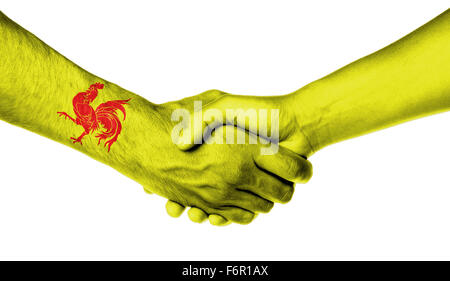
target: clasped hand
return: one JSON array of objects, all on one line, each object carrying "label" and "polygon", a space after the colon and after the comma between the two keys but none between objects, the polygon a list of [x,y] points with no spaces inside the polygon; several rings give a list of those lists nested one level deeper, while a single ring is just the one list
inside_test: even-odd
[{"label": "clasped hand", "polygon": [[[142,159],[151,159],[151,167],[145,169],[151,175],[140,180],[146,192],[158,194],[169,199],[166,206],[168,214],[174,217],[180,216],[186,207],[190,207],[187,214],[192,221],[200,223],[207,219],[214,225],[225,225],[230,223],[249,224],[257,214],[269,212],[275,203],[286,203],[292,198],[295,183],[306,183],[312,175],[312,165],[302,156],[311,154],[308,143],[295,126],[286,126],[294,120],[285,120],[289,113],[281,97],[265,98],[234,96],[215,90],[211,90],[189,98],[156,106],[154,114],[158,115],[158,123],[153,122],[152,130],[159,135],[159,142],[141,150],[141,155],[151,154],[151,157]],[[280,113],[280,131],[277,150],[272,154],[262,154],[261,149],[269,145],[257,141],[257,131],[251,131],[252,123],[236,123],[233,129],[225,115],[226,109],[239,109],[237,108],[250,109],[278,109]],[[194,114],[194,101],[200,101],[205,105],[202,109],[204,113],[209,109],[216,109],[224,115],[221,123],[213,122],[201,122],[202,126],[189,126],[190,135],[204,137],[203,132],[212,131],[212,137],[223,138],[223,141],[216,139],[215,143],[206,143],[192,139],[192,142],[174,144],[171,136],[175,123],[171,119],[174,110],[184,109]],[[228,143],[224,125],[233,130],[236,136],[238,131],[245,133],[246,142],[242,144]],[[259,136],[270,140],[270,135]]]}]

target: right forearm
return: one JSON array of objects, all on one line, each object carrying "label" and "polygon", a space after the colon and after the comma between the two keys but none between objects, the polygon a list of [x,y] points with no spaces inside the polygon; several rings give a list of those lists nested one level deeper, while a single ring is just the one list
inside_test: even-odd
[{"label": "right forearm", "polygon": [[315,152],[327,145],[423,116],[450,109],[450,12],[447,11],[407,36],[385,48],[373,54],[359,60],[303,88],[291,95],[295,103],[303,131],[309,138]]}]

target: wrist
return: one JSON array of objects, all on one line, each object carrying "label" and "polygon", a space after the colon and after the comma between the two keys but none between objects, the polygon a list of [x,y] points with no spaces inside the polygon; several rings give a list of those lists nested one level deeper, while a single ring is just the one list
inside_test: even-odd
[{"label": "wrist", "polygon": [[[139,182],[142,182],[140,175],[144,174],[139,162],[143,156],[149,158],[154,153],[152,143],[161,131],[165,129],[161,121],[162,117],[156,105],[142,97],[126,90],[112,83],[106,82],[103,91],[98,97],[96,102],[92,104],[93,109],[97,111],[99,106],[103,103],[108,103],[112,101],[128,101],[122,105],[125,115],[119,108],[114,110],[119,122],[118,127],[115,128],[116,133],[101,141],[97,136],[102,133],[109,130],[102,123],[97,115],[97,119],[101,126],[86,138],[86,145],[73,144],[66,138],[66,144],[88,155],[97,160],[110,166],[129,177]],[[75,126],[74,130],[81,131],[80,126]]]},{"label": "wrist", "polygon": [[310,151],[309,155],[311,155],[330,143],[331,139],[329,132],[326,125],[328,116],[325,109],[327,107],[325,97],[321,94],[323,91],[323,86],[321,81],[317,81],[312,83],[311,83],[292,93],[287,96],[290,111],[293,117],[296,122],[301,134],[303,135],[309,146]]}]

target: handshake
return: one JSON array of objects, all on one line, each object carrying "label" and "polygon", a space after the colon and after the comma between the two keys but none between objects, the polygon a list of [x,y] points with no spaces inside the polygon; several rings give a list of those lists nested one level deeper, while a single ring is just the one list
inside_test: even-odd
[{"label": "handshake", "polygon": [[325,146],[424,116],[450,110],[450,81],[447,76],[450,71],[450,44],[449,35],[450,11],[449,9],[420,28],[381,50],[358,60],[288,95],[263,97],[233,95],[214,90],[176,102],[153,106],[153,111],[144,116],[154,116],[146,124],[153,124],[153,128],[128,120],[127,126],[136,127],[133,134],[142,135],[141,140],[157,139],[156,142],[130,142],[142,148],[147,147],[144,154],[136,155],[132,159],[140,159],[128,167],[134,172],[144,176],[137,179],[147,191],[156,193],[168,198],[167,212],[176,218],[189,205],[188,217],[196,223],[208,219],[212,225],[223,225],[233,222],[243,224],[250,223],[258,213],[268,213],[275,203],[287,203],[293,195],[295,183],[306,183],[312,175],[312,167],[307,158]]},{"label": "handshake", "polygon": [[[188,216],[192,221],[200,223],[208,219],[212,225],[225,225],[231,223],[248,224],[260,213],[268,213],[276,203],[286,203],[293,197],[295,183],[306,183],[312,177],[312,167],[306,157],[312,154],[313,148],[306,135],[302,132],[301,119],[294,95],[270,97],[257,97],[232,95],[216,90],[210,90],[199,95],[174,102],[154,106],[150,120],[140,124],[153,124],[145,129],[140,126],[133,134],[142,135],[142,139],[146,139],[144,135],[152,135],[147,144],[139,143],[141,162],[135,163],[138,168],[147,167],[144,174],[150,175],[139,180],[147,192],[161,195],[169,199],[166,206],[169,216],[178,217],[189,205]],[[130,134],[132,119],[131,114],[127,114],[126,135]]]},{"label": "handshake", "polygon": [[[450,39],[450,10],[446,10],[428,23],[392,44],[370,55],[360,59],[288,95],[264,97],[234,95],[214,90],[175,102],[157,105],[114,84],[103,80],[77,66],[0,12],[0,98],[0,119],[32,131],[74,148],[110,166],[143,185],[147,193],[156,193],[168,199],[167,212],[174,217],[180,216],[186,207],[190,207],[188,214],[192,221],[200,223],[208,219],[212,225],[225,225],[231,223],[248,224],[260,213],[268,213],[275,203],[286,203],[293,197],[295,183],[306,183],[312,177],[312,166],[306,158],[325,146],[417,118],[450,110]],[[69,137],[79,125],[84,129],[78,137]],[[85,92],[75,93],[88,85],[92,86]],[[91,104],[107,100],[94,109]],[[100,132],[95,138],[87,136],[95,131]],[[69,113],[72,107],[75,113],[75,119]],[[69,121],[59,120],[55,113]],[[123,121],[116,114],[122,111]],[[102,141],[107,150],[99,145]]]}]

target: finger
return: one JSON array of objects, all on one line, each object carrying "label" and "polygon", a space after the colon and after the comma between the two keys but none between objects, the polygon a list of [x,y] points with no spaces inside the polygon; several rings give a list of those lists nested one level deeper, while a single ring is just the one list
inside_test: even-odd
[{"label": "finger", "polygon": [[169,200],[168,201],[166,204],[166,210],[170,217],[179,217],[183,212],[185,208],[186,207],[176,202]]},{"label": "finger", "polygon": [[192,222],[201,223],[203,222],[208,218],[208,214],[202,210],[198,208],[194,207],[191,207],[188,211],[188,216]]},{"label": "finger", "polygon": [[310,162],[290,150],[286,149],[282,147],[279,147],[279,151],[277,153],[269,155],[263,155],[259,154],[254,157],[255,162],[257,166],[282,178],[286,180],[298,183],[306,183],[312,176],[312,166]]},{"label": "finger", "polygon": [[219,211],[219,214],[223,217],[229,221],[234,222],[240,224],[248,224],[253,221],[255,217],[255,213],[254,213],[250,211],[235,207],[226,207]]},{"label": "finger", "polygon": [[251,192],[244,189],[237,189],[231,200],[229,200],[228,205],[233,205],[250,211],[255,212],[267,213],[273,208],[274,204],[273,202],[265,199],[256,194]]},{"label": "finger", "polygon": [[[271,118],[264,118],[264,120],[259,120],[258,115],[259,109],[271,110],[280,108],[274,101],[273,97],[266,97],[244,96],[225,94],[210,102],[202,105],[201,109],[197,107],[190,115],[191,126],[190,128],[190,136],[183,142],[176,145],[182,150],[187,150],[198,144],[202,143],[203,135],[207,128],[209,130],[225,124],[232,125],[245,129],[253,133],[271,139],[266,132],[271,132]],[[264,126],[264,130],[265,134],[259,129],[260,123]],[[256,118],[249,118],[248,114],[256,114]]]},{"label": "finger", "polygon": [[209,221],[211,224],[212,225],[219,226],[223,226],[227,225],[231,223],[231,221],[227,220],[227,219],[220,215],[215,214],[211,214],[209,217]]},{"label": "finger", "polygon": [[286,203],[290,201],[293,195],[294,191],[294,183],[283,179],[278,176],[255,167],[254,171],[252,171],[252,175],[256,180],[246,186],[242,188],[256,194],[261,197],[269,201],[280,203]]}]

